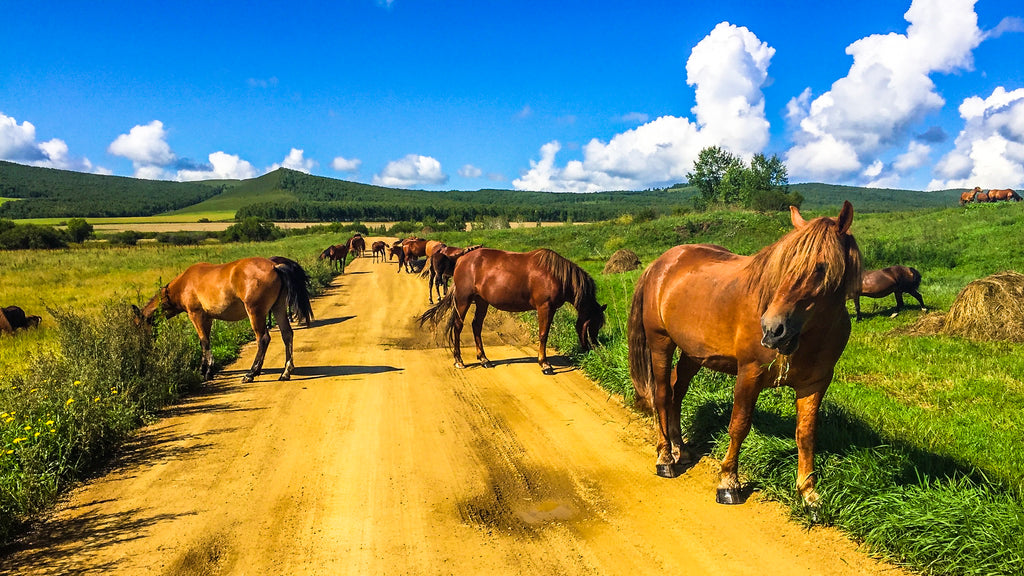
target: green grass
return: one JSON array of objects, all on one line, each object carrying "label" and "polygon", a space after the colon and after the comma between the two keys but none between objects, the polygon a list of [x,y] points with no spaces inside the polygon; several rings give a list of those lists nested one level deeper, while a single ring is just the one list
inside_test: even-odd
[{"label": "green grass", "polygon": [[225,182],[225,190],[217,195],[191,206],[167,213],[171,215],[188,215],[213,213],[218,214],[229,213],[232,220],[237,210],[250,204],[265,202],[271,202],[297,199],[294,193],[280,188],[279,174],[271,173],[255,179],[235,182]]}]

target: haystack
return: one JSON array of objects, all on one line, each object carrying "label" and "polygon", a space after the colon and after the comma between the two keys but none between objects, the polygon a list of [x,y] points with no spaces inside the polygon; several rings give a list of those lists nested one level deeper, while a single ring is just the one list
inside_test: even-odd
[{"label": "haystack", "polygon": [[1004,271],[969,283],[960,293],[943,319],[941,333],[969,338],[975,340],[1024,342],[1024,275],[1011,271]]},{"label": "haystack", "polygon": [[601,274],[611,274],[629,271],[637,269],[640,265],[640,258],[633,252],[626,249],[619,249],[608,260]]}]

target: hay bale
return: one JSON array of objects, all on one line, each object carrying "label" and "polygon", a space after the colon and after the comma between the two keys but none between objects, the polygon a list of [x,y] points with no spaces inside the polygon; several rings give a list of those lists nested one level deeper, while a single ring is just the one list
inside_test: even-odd
[{"label": "hay bale", "polygon": [[1004,271],[969,283],[959,294],[943,320],[942,333],[964,337],[977,340],[1024,342],[1024,275],[1011,271]]},{"label": "hay bale", "polygon": [[640,260],[634,252],[626,249],[619,249],[608,260],[602,272],[604,274],[620,273],[637,269],[640,265]]}]

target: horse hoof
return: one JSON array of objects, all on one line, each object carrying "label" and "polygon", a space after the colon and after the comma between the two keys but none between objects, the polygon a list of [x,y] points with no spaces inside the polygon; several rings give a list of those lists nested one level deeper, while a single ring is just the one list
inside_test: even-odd
[{"label": "horse hoof", "polygon": [[253,377],[249,375],[246,375],[242,377],[242,383],[248,383],[253,381]]},{"label": "horse hoof", "polygon": [[458,361],[454,363],[454,367],[461,369],[464,369],[465,367],[465,366],[462,362],[458,362]]},{"label": "horse hoof", "polygon": [[676,468],[675,464],[656,464],[656,472],[658,476],[665,478],[674,478],[680,475]]},{"label": "horse hoof", "polygon": [[484,368],[494,368],[495,366],[493,363],[488,360],[485,360],[481,362],[481,366]]},{"label": "horse hoof", "polygon": [[290,375],[288,375],[282,374],[279,378],[278,380],[281,381],[286,381],[290,380]]},{"label": "horse hoof", "polygon": [[554,375],[555,373],[553,369],[554,368],[548,367],[541,370],[544,375]]},{"label": "horse hoof", "polygon": [[805,504],[804,508],[807,515],[811,522],[816,524],[821,522],[820,506],[816,505],[811,505]]},{"label": "horse hoof", "polygon": [[742,504],[742,497],[740,491],[737,489],[718,489],[716,495],[716,502],[720,504],[733,505]]}]

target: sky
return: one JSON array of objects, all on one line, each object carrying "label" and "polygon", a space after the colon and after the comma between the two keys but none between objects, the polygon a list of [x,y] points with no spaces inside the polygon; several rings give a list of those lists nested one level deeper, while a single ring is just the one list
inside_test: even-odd
[{"label": "sky", "polygon": [[854,2],[718,0],[714,2],[505,1],[339,0],[332,2],[177,2],[0,0],[0,160],[79,171],[169,180],[255,177],[282,166],[323,176],[392,187],[437,190],[509,189],[575,192],[646,189],[684,182],[701,148],[717,145],[748,160],[756,153],[780,156],[792,182],[816,182],[921,190],[956,188],[1024,188],[1024,4],[1019,0],[861,0]]}]

